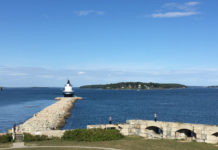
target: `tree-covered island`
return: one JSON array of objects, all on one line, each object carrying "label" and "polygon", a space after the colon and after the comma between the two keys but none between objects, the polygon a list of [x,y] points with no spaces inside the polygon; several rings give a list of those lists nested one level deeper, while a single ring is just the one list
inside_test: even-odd
[{"label": "tree-covered island", "polygon": [[187,88],[187,86],[180,84],[168,83],[164,84],[156,83],[149,82],[151,83],[135,82],[121,82],[119,83],[106,84],[90,85],[80,86],[80,88],[92,88],[109,89],[147,89],[145,90],[154,89],[166,89],[183,88]]},{"label": "tree-covered island", "polygon": [[218,86],[209,86],[206,88],[218,88]]}]

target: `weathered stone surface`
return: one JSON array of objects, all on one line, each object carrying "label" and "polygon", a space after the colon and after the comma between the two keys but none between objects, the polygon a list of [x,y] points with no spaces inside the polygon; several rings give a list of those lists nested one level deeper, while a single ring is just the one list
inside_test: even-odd
[{"label": "weathered stone surface", "polygon": [[50,138],[54,137],[61,138],[63,135],[65,131],[66,130],[51,130],[47,131],[42,131],[34,132],[31,134],[36,135],[46,135]]},{"label": "weathered stone surface", "polygon": [[213,125],[195,124],[186,123],[170,122],[166,122],[156,121],[158,122],[143,120],[127,120],[127,124],[120,124],[116,125],[112,124],[98,125],[88,125],[87,127],[88,129],[95,128],[100,128],[104,129],[109,128],[115,128],[119,130],[120,130],[121,134],[125,135],[126,136],[131,135],[135,135],[140,136],[151,139],[162,139],[160,138],[169,139],[175,139],[194,140],[198,142],[213,143],[218,143],[218,126]]},{"label": "weathered stone surface", "polygon": [[6,133],[0,133],[0,136],[8,134]]},{"label": "weathered stone surface", "polygon": [[52,131],[60,128],[65,124],[65,119],[70,116],[70,112],[74,104],[77,100],[82,99],[79,97],[61,97],[63,98],[59,98],[58,97],[59,101],[47,107],[41,111],[25,122],[21,125],[19,125],[19,132],[27,132],[33,134],[42,132],[47,131],[51,131],[52,134],[53,133],[63,133],[59,131]]}]

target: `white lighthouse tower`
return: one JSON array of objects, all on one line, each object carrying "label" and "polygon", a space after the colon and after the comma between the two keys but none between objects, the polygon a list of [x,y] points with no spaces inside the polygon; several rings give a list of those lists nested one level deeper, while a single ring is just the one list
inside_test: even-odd
[{"label": "white lighthouse tower", "polygon": [[63,92],[65,98],[66,97],[73,97],[74,95],[74,91],[72,90],[72,86],[70,82],[70,80],[68,80],[67,85],[66,83],[65,88]]}]

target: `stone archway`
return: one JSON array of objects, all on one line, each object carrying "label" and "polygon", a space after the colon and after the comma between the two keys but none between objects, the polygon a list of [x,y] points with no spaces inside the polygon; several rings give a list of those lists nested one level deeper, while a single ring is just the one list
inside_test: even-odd
[{"label": "stone archway", "polygon": [[188,140],[196,139],[196,133],[188,129],[179,129],[181,130],[177,130],[175,134],[175,138],[177,139],[181,139]]},{"label": "stone archway", "polygon": [[213,134],[212,135],[218,138],[218,132],[217,132]]},{"label": "stone archway", "polygon": [[218,143],[218,132],[216,132],[212,134],[212,137],[213,143]]},{"label": "stone archway", "polygon": [[162,138],[163,134],[163,130],[161,128],[154,126],[150,126],[146,128],[145,131],[146,134],[148,138]]},{"label": "stone archway", "polygon": [[118,129],[121,130],[124,128],[120,126],[119,127],[118,125]]}]

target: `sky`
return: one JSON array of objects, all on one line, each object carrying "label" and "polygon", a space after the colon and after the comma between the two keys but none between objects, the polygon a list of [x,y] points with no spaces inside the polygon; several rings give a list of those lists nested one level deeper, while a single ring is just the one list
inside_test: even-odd
[{"label": "sky", "polygon": [[93,84],[98,84],[133,81],[168,83],[179,83],[187,85],[205,86],[212,85],[218,85],[218,14],[218,0],[168,0],[18,0],[0,0],[0,86],[13,87],[49,86],[47,87],[62,86],[65,84],[67,79],[70,79],[73,85],[77,87],[82,85]]}]

